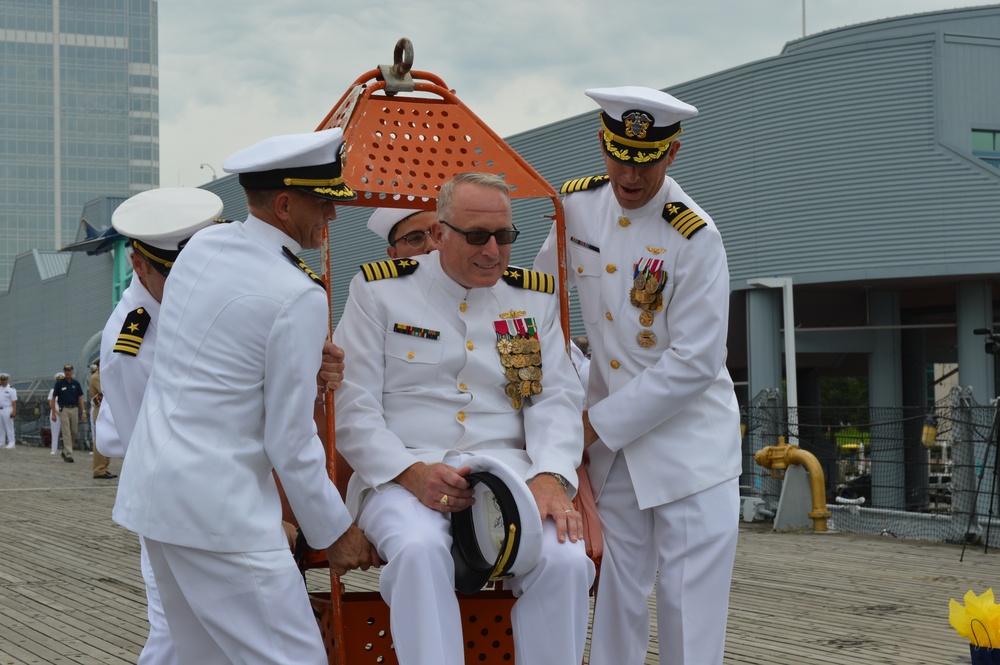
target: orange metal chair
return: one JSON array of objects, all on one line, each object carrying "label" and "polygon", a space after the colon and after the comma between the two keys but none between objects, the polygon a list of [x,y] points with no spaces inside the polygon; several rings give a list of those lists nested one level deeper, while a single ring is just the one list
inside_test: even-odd
[{"label": "orange metal chair", "polygon": [[[557,193],[536,171],[462,103],[440,78],[427,72],[410,71],[413,59],[412,44],[405,38],[396,43],[393,66],[382,65],[358,77],[316,129],[343,128],[346,153],[345,181],[358,193],[358,200],[347,205],[433,209],[441,184],[455,174],[468,170],[500,174],[511,187],[511,198],[549,198],[553,205],[561,258],[565,253],[563,209]],[[338,576],[331,572],[331,593],[312,593],[311,598],[327,647],[331,665],[370,663],[395,664],[389,631],[389,610],[378,593],[345,592]],[[468,663],[513,663],[513,645],[509,614],[515,598],[508,592],[496,589],[460,598]],[[335,449],[333,409],[318,405],[316,414],[326,447],[329,473],[343,493],[351,471]],[[602,547],[586,470],[580,467],[581,497],[591,503],[580,508],[588,514],[588,553],[598,563]],[[329,287],[330,259],[328,237],[322,247],[323,277]],[[317,552],[306,558],[306,567],[327,567],[325,553]],[[561,315],[568,346],[568,301],[564,290],[561,295]],[[566,284],[565,259],[559,261],[560,284]],[[326,393],[326,404],[332,406],[333,393]]]}]

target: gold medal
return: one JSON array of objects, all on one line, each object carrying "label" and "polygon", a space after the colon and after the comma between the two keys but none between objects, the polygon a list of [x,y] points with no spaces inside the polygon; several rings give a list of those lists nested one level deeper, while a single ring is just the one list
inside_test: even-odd
[{"label": "gold medal", "polygon": [[511,340],[507,339],[500,339],[497,343],[496,347],[499,353],[504,354],[509,354],[513,351],[513,346]]},{"label": "gold medal", "polygon": [[515,367],[514,360],[514,356],[507,354],[502,354],[500,361],[502,366],[506,368]]},{"label": "gold medal", "polygon": [[529,366],[529,361],[527,356],[522,354],[519,354],[512,356],[513,362],[513,366],[519,368],[523,368]]},{"label": "gold medal", "polygon": [[532,379],[532,367],[525,367],[518,370],[518,380],[528,380]]},{"label": "gold medal", "polygon": [[655,293],[659,291],[661,287],[661,285],[658,280],[654,279],[650,279],[645,282],[644,289],[646,293]]},{"label": "gold medal", "polygon": [[511,399],[511,403],[514,410],[520,410],[522,403],[522,397],[519,395],[514,395]]},{"label": "gold medal", "polygon": [[508,398],[514,398],[518,393],[519,384],[515,382],[510,382],[505,388],[505,393]]},{"label": "gold medal", "polygon": [[654,321],[654,317],[653,313],[647,310],[645,310],[640,313],[639,320],[640,324],[645,327],[648,327],[652,325]]},{"label": "gold medal", "polygon": [[521,371],[516,368],[510,367],[505,370],[504,374],[508,381],[514,382],[520,380],[519,373]]},{"label": "gold medal", "polygon": [[643,290],[646,285],[647,281],[645,275],[642,273],[640,273],[635,276],[634,280],[633,285],[636,290]]},{"label": "gold medal", "polygon": [[531,382],[531,394],[534,395],[540,394],[542,391],[542,386],[540,382],[536,380]]},{"label": "gold medal", "polygon": [[519,391],[522,396],[531,396],[531,381],[523,381],[520,385]]},{"label": "gold medal", "polygon": [[636,339],[638,345],[643,348],[651,348],[655,345],[657,340],[656,336],[652,331],[646,330],[642,330],[637,334]]},{"label": "gold medal", "polygon": [[540,352],[540,340],[533,338],[529,340],[529,352],[535,354]]}]

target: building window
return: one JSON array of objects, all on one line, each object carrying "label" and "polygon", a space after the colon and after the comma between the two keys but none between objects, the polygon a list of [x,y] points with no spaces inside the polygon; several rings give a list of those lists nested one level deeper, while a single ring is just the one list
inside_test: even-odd
[{"label": "building window", "polygon": [[972,148],[973,154],[992,166],[996,168],[1000,169],[1000,131],[996,130],[990,130],[974,129],[972,132]]}]

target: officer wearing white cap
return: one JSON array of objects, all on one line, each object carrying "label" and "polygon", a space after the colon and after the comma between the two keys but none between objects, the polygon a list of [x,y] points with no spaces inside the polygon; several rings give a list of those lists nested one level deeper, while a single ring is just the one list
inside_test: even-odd
[{"label": "officer wearing white cap", "polygon": [[438,248],[430,229],[436,220],[435,211],[409,208],[379,208],[369,217],[367,228],[387,241],[389,245],[386,251],[388,256],[393,259],[410,257],[428,253]]},{"label": "officer wearing white cap", "polygon": [[16,417],[17,401],[17,394],[16,389],[9,385],[9,374],[5,372],[0,372],[0,448],[13,449],[15,445],[15,434],[14,421]]},{"label": "officer wearing white cap", "polygon": [[[422,257],[366,263],[354,280],[334,338],[350,354],[344,375],[376,397],[378,419],[373,430],[364,424],[365,405],[337,398],[337,447],[355,471],[348,488],[347,501],[362,527],[388,562],[379,579],[382,595],[389,605],[392,636],[400,664],[460,665],[465,662],[461,618],[454,590],[477,590],[487,578],[500,576],[518,598],[512,613],[516,662],[520,665],[578,665],[583,659],[594,565],[586,555],[580,516],[571,502],[582,452],[581,387],[565,350],[553,277],[509,266],[510,248],[518,233],[512,222],[508,186],[496,175],[463,172],[442,185],[432,232],[440,249]],[[497,519],[520,536],[499,539],[493,547],[477,536],[475,515],[449,523],[448,516],[467,509],[483,485],[469,486],[472,469],[488,471],[491,458],[512,470],[505,483],[513,495],[508,505],[527,495],[516,522],[502,508]],[[479,495],[473,509],[483,509],[486,499]]]},{"label": "officer wearing white cap", "polygon": [[[576,288],[592,352],[584,426],[591,479],[602,524],[605,546],[595,610],[590,658],[591,665],[639,665],[646,659],[649,627],[648,596],[656,587],[661,663],[665,665],[713,665],[722,664],[729,593],[738,528],[738,477],[741,471],[738,405],[725,363],[728,326],[729,278],[721,236],[711,218],[666,172],[680,150],[681,122],[697,115],[697,109],[662,91],[639,87],[589,89],[585,93],[601,106],[599,140],[608,173],[574,179],[563,185],[569,281]],[[554,227],[534,263],[537,270],[556,271],[557,259]]]},{"label": "officer wearing white cap", "polygon": [[262,662],[327,663],[326,652],[299,573],[281,527],[281,504],[272,471],[278,474],[306,540],[314,549],[326,549],[334,572],[377,564],[377,554],[356,526],[326,472],[325,453],[313,420],[313,405],[329,322],[328,299],[320,281],[296,255],[301,249],[319,247],[326,224],[335,218],[334,202],[355,196],[342,179],[342,131],[336,129],[268,139],[234,154],[223,163],[223,170],[239,174],[250,212],[246,222],[216,225],[196,233],[174,262],[163,294],[153,367],[124,462],[113,519],[143,536],[180,662]]},{"label": "officer wearing white cap", "polygon": [[[97,416],[95,437],[98,452],[111,457],[125,456],[152,367],[159,325],[160,304],[170,271],[180,252],[195,233],[215,223],[223,210],[223,203],[217,195],[207,190],[192,188],[161,188],[140,193],[125,201],[112,215],[112,226],[129,240],[133,272],[131,281],[104,327],[101,345],[101,391],[104,399]],[[141,663],[152,665],[174,665],[179,661],[162,608],[162,604],[143,540],[140,536],[140,559],[142,575],[146,586],[147,608],[150,630],[139,659]]]}]

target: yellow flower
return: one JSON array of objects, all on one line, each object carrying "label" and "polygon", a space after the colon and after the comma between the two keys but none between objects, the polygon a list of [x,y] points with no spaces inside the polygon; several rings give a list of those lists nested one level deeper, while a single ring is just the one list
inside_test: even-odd
[{"label": "yellow flower", "polygon": [[991,587],[980,596],[976,596],[972,590],[968,591],[964,597],[964,606],[953,599],[949,603],[949,620],[953,628],[963,637],[969,640],[972,644],[983,647],[1000,648],[1000,605],[995,604],[993,591]]}]

